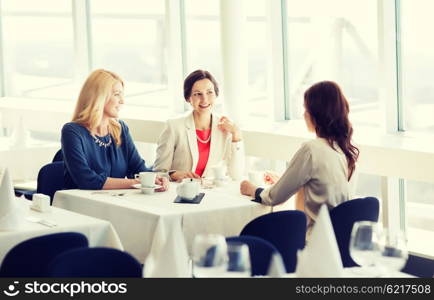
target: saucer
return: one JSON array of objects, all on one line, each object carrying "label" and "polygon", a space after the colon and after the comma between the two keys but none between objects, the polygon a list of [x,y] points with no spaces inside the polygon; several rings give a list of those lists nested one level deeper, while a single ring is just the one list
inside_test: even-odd
[{"label": "saucer", "polygon": [[145,194],[153,194],[156,188],[157,189],[162,187],[159,185],[155,185],[152,187],[142,187],[140,188],[142,193]]},{"label": "saucer", "polygon": [[160,188],[163,186],[159,185],[155,185],[152,187],[142,187],[140,183],[139,184],[135,184],[130,187],[132,187],[136,189],[147,189],[145,190],[154,189]]}]

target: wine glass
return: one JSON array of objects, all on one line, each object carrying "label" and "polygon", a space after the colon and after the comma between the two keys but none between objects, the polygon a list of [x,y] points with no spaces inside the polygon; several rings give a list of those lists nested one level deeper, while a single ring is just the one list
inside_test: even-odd
[{"label": "wine glass", "polygon": [[233,241],[228,243],[228,266],[226,276],[229,277],[251,277],[251,268],[249,250],[248,245],[240,242]]},{"label": "wine glass", "polygon": [[408,252],[406,243],[405,234],[400,230],[396,230],[384,229],[379,244],[380,251],[380,255],[378,259],[378,265],[384,269],[387,277],[393,273],[400,271],[405,265],[408,258]]},{"label": "wine glass", "polygon": [[350,243],[350,254],[353,259],[356,263],[362,267],[361,271],[364,272],[369,270],[374,267],[380,255],[379,241],[381,233],[379,226],[376,222],[366,221],[359,221],[354,224],[352,231]]},{"label": "wine glass", "polygon": [[227,246],[225,238],[221,235],[215,234],[200,234],[195,236],[193,243],[192,251],[193,273],[193,277],[221,277],[226,272],[228,259],[227,250]]}]

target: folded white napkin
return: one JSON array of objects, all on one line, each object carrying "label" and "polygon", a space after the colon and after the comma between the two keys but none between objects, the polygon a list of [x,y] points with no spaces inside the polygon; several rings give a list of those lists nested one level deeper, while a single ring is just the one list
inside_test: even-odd
[{"label": "folded white napkin", "polygon": [[298,252],[298,259],[296,269],[296,273],[297,277],[343,277],[343,267],[336,239],[328,211],[326,205],[322,205],[311,233],[310,238],[304,250]]},{"label": "folded white napkin", "polygon": [[16,200],[13,188],[11,177],[7,168],[0,168],[0,231],[4,231],[17,229],[24,223],[25,217],[22,208]]},{"label": "folded white napkin", "polygon": [[144,263],[144,277],[191,277],[191,269],[189,263],[189,257],[181,225],[181,216],[167,216],[160,218],[154,236],[150,253]]},{"label": "folded white napkin", "polygon": [[286,271],[284,263],[280,253],[273,253],[268,270],[268,274],[266,274],[270,277],[284,277],[284,276],[286,273]]}]

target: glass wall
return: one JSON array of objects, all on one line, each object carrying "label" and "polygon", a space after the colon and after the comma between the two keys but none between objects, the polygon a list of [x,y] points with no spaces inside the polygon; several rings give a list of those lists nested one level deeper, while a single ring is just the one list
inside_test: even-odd
[{"label": "glass wall", "polygon": [[167,46],[165,19],[165,1],[148,1],[126,0],[122,1],[110,0],[92,0],[91,4],[92,52],[92,69],[104,68],[119,74],[126,81],[125,94],[129,104],[144,105],[151,107],[168,108],[170,101],[168,89]]},{"label": "glass wall", "polygon": [[[303,93],[313,83],[323,80],[334,80],[341,86],[350,103],[351,116],[356,135],[366,128],[374,130],[379,137],[387,119],[393,119],[387,113],[403,116],[405,134],[389,132],[399,139],[403,136],[428,135],[424,141],[431,144],[434,131],[434,88],[430,75],[434,66],[434,39],[430,33],[433,24],[430,13],[434,7],[432,0],[370,1],[348,0],[252,0],[245,2],[245,41],[248,81],[248,105],[242,110],[245,115],[262,118],[256,123],[260,126],[275,121],[271,108],[288,106],[291,121],[283,123],[296,127],[303,114]],[[182,82],[181,73],[168,63],[170,38],[167,26],[167,1],[133,0],[96,0],[79,2],[91,4],[88,12],[84,5],[77,8],[71,0],[42,0],[36,1],[13,0],[0,2],[1,15],[0,50],[4,62],[0,66],[5,95],[24,99],[33,98],[75,101],[81,82],[76,82],[75,66],[78,46],[74,44],[74,16],[88,18],[89,44],[90,63],[80,69],[106,68],[117,73],[125,80],[126,103],[140,114],[139,105],[145,110],[171,112],[173,100],[183,101],[181,92],[174,100],[168,89],[181,90],[181,86],[171,87],[168,82]],[[185,21],[185,29],[181,25],[175,35],[184,38],[175,47],[181,42],[186,65],[181,66],[187,74],[197,69],[208,69],[222,86],[224,77],[222,65],[220,0],[184,0],[181,9],[169,10]],[[433,234],[434,184],[408,181],[406,185],[406,214],[409,237],[414,240],[420,230]],[[356,196],[375,196],[380,198],[380,175],[359,174]],[[394,71],[379,74],[379,70],[384,70],[384,62],[379,61],[382,40],[392,40],[390,56],[398,52],[399,78]],[[401,4],[396,20],[400,29],[399,43],[378,29],[385,14],[396,17],[394,3]],[[380,99],[379,86],[380,77],[386,77],[400,93],[402,106],[389,99]],[[284,163],[258,158],[248,158],[251,169],[283,171]],[[284,103],[285,99],[271,99],[271,95],[286,89],[273,79],[279,68],[288,75],[285,83],[288,88],[288,103]],[[275,55],[280,55],[287,49],[287,65],[271,65]],[[285,49],[270,51],[271,46],[281,45],[273,39],[281,38],[274,32],[283,32]],[[285,4],[286,11],[271,10],[270,2]],[[272,28],[279,22],[270,22],[283,16],[285,28]],[[383,11],[378,5],[385,2],[392,4]],[[368,137],[367,144],[376,146],[377,141]],[[169,74],[177,77],[172,81],[168,80]],[[59,101],[61,107],[66,103]]]},{"label": "glass wall", "polygon": [[5,95],[19,97],[69,100],[73,98],[71,86],[74,76],[74,50],[71,0],[51,0],[31,1],[17,0],[15,1],[1,1],[2,43],[3,56],[4,61],[3,72],[7,75],[4,80],[5,84]]},{"label": "glass wall", "polygon": [[434,39],[431,28],[434,26],[434,21],[431,17],[434,6],[434,2],[429,0],[423,0],[411,1],[405,0],[401,2],[401,41],[402,83],[405,129],[411,131],[429,133],[434,133],[434,118],[431,116],[434,111],[434,87],[432,79],[432,75],[434,67]]},{"label": "glass wall", "polygon": [[326,1],[316,0],[299,1],[295,0],[287,0],[288,63],[289,103],[291,118],[301,119],[303,111],[303,93],[311,84],[324,80],[331,80],[337,82],[350,102],[352,122],[356,125],[362,125],[377,127],[384,121],[384,113],[380,109],[380,100],[378,96],[377,6],[376,1],[338,0],[330,0]]},{"label": "glass wall", "polygon": [[267,0],[252,0],[247,2],[246,9],[247,20],[246,25],[246,42],[248,58],[248,113],[250,116],[261,117],[269,119],[272,118],[272,103],[271,94],[269,88],[270,81],[269,76],[270,72],[269,67],[270,59],[268,25],[267,9],[269,4]]},{"label": "glass wall", "polygon": [[223,83],[223,77],[220,34],[220,9],[219,0],[207,0],[205,6],[203,1],[199,0],[185,0],[186,35],[186,47],[187,63],[186,70],[188,74],[198,69],[202,69],[210,71],[219,83]]}]

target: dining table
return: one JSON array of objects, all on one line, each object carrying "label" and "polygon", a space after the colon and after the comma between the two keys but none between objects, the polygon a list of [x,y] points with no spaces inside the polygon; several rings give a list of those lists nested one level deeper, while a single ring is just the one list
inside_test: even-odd
[{"label": "dining table", "polygon": [[16,197],[17,204],[17,209],[19,209],[21,217],[20,221],[15,228],[7,230],[0,228],[0,263],[8,252],[8,251],[21,242],[35,237],[62,232],[76,232],[81,233],[87,237],[89,243],[89,247],[108,247],[123,250],[123,246],[113,226],[108,221],[91,217],[55,207],[50,207],[48,211],[42,212],[32,209],[32,202],[20,197]]},{"label": "dining table", "polygon": [[[105,190],[86,190],[74,189],[57,191],[54,197],[53,206],[86,215],[109,221],[115,228],[126,251],[142,262],[153,252],[158,252],[169,242],[168,237],[172,238],[174,232],[181,232],[187,251],[191,254],[191,247],[195,236],[199,234],[220,234],[226,237],[239,235],[244,226],[253,219],[264,214],[271,212],[273,208],[251,201],[251,197],[240,195],[239,182],[229,180],[220,186],[206,186],[199,191],[204,194],[203,199],[198,203],[185,202],[181,203],[176,203],[177,194],[176,189],[179,183],[171,182],[168,191],[144,194],[141,189]],[[171,249],[176,256],[177,249]],[[181,249],[182,245],[174,246]]]}]

